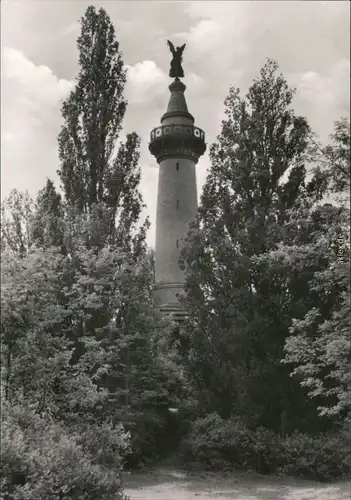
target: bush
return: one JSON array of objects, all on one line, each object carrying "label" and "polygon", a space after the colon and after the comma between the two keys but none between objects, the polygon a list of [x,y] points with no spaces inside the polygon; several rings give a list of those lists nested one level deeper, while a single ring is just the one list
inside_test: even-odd
[{"label": "bush", "polygon": [[[126,498],[123,494],[121,483],[119,467],[102,464],[101,453],[96,459],[85,447],[81,436],[75,433],[66,431],[60,424],[54,422],[49,416],[43,417],[37,415],[31,408],[10,407],[6,404],[2,409],[1,444],[1,456],[2,468],[0,474],[2,495],[9,495],[13,499],[40,500],[55,499],[66,500],[77,497],[81,500],[92,500],[98,498],[102,498],[106,500],[122,500]],[[119,428],[119,441],[122,448],[127,445],[128,438]],[[101,441],[100,448],[104,447],[106,443]],[[119,458],[119,451],[115,447],[115,452]],[[106,425],[103,431],[106,439]],[[109,434],[113,436],[113,430]]]},{"label": "bush", "polygon": [[274,432],[263,427],[259,427],[255,432],[254,447],[254,453],[256,457],[255,462],[256,463],[255,470],[260,473],[269,474],[278,471],[281,464],[282,451],[284,447],[284,440],[279,436],[274,433]]},{"label": "bush", "polygon": [[297,432],[283,440],[282,459],[282,465],[277,469],[280,473],[298,476],[311,479],[316,479],[322,481],[330,481],[336,479],[343,479],[349,477],[351,470],[351,464],[350,462],[351,450],[350,442],[344,440],[343,436],[329,434],[317,436],[310,436]]},{"label": "bush", "polygon": [[139,412],[136,408],[127,407],[117,410],[114,417],[116,421],[122,421],[125,427],[130,433],[130,448],[128,453],[125,457],[125,466],[127,470],[138,469],[156,463],[163,457],[163,453],[167,444],[166,440],[167,438],[166,432],[167,424],[166,418],[168,413],[159,409],[141,409]]},{"label": "bush", "polygon": [[254,433],[236,419],[223,420],[216,412],[204,417],[195,421],[188,436],[183,440],[180,452],[180,458],[183,463],[190,464],[199,463],[207,468],[225,470],[229,469],[254,470],[259,473],[274,473],[285,474],[323,481],[348,478],[351,472],[350,454],[351,450],[350,440],[345,439],[345,434],[326,434],[318,436],[309,436],[298,432],[283,438],[264,428],[258,428]]},{"label": "bush", "polygon": [[247,429],[240,421],[230,420],[225,421],[216,413],[212,413],[205,417],[196,420],[192,426],[190,434],[183,442],[181,448],[181,459],[185,462],[200,462],[204,465],[214,468],[224,462],[239,467],[248,468],[253,460],[254,434]]}]

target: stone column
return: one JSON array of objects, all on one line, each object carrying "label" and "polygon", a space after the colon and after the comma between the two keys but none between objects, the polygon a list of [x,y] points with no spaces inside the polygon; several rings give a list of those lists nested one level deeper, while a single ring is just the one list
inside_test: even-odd
[{"label": "stone column", "polygon": [[159,176],[157,202],[155,265],[155,295],[157,303],[162,311],[181,319],[183,313],[177,297],[184,291],[184,272],[180,269],[179,262],[182,240],[188,230],[188,223],[195,218],[197,210],[197,195],[195,166],[200,156],[204,154],[206,148],[204,131],[194,126],[194,118],[188,111],[184,93],[186,87],[177,77],[169,87],[171,94],[167,110],[161,119],[161,125],[152,130],[149,148],[159,164]]}]

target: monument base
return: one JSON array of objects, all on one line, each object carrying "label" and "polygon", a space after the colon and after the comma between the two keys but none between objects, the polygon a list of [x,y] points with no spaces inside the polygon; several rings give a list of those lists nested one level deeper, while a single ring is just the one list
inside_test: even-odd
[{"label": "monument base", "polygon": [[181,294],[184,293],[184,283],[166,283],[157,283],[154,288],[154,292],[156,303],[160,311],[164,314],[172,316],[175,321],[180,322],[184,321],[186,314],[178,299]]}]

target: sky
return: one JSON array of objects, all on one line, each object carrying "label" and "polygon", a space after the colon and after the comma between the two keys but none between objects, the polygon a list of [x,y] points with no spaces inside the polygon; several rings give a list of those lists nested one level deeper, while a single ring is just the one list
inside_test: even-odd
[{"label": "sky", "polygon": [[[136,131],[142,138],[140,164],[142,173],[141,190],[152,225],[148,237],[148,244],[154,245],[158,171],[156,161],[148,150],[149,132],[158,125],[169,100],[169,70],[170,54],[165,40],[170,39],[177,45],[186,43],[183,66],[185,71],[186,97],[189,110],[195,118],[195,124],[205,131],[208,148],[220,132],[224,108],[223,102],[231,86],[239,87],[244,95],[268,58],[276,60],[289,84],[298,90],[293,106],[296,112],[305,116],[323,143],[327,142],[335,120],[350,114],[350,1],[234,1],[182,2],[114,0],[97,2],[80,0],[1,0],[1,195],[3,200],[13,188],[27,190],[34,198],[49,176],[59,188],[57,138],[62,123],[60,107],[72,88],[78,71],[76,41],[80,31],[79,21],[88,6],[103,7],[111,17],[128,71],[126,95],[129,104],[124,122],[124,133]],[[197,164],[197,178],[199,195],[210,165],[207,152]]]}]

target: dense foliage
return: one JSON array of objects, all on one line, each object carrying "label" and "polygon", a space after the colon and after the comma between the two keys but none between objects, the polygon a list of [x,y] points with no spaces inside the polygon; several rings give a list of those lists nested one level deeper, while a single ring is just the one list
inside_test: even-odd
[{"label": "dense foliage", "polygon": [[189,434],[183,441],[180,452],[181,459],[186,464],[197,464],[206,469],[225,470],[254,470],[263,474],[284,474],[322,481],[347,478],[350,474],[350,467],[349,452],[351,443],[349,438],[347,443],[343,434],[335,435],[330,433],[313,436],[295,431],[291,435],[282,437],[263,427],[259,427],[254,430],[249,429],[236,417],[224,420],[215,412],[195,421]]},{"label": "dense foliage", "polygon": [[[302,319],[294,317],[290,329],[291,336],[287,338],[285,345],[286,356],[284,361],[292,364],[293,368],[292,374],[299,377],[302,385],[309,389],[309,395],[322,403],[318,409],[321,416],[346,415],[349,419],[351,407],[351,353],[350,330],[350,211],[349,207],[350,179],[350,124],[345,118],[335,124],[335,133],[331,136],[332,144],[325,148],[326,153],[332,160],[323,171],[318,170],[330,180],[329,188],[330,192],[337,195],[337,200],[342,204],[337,206],[326,204],[311,214],[305,211],[299,214],[299,222],[312,230],[311,242],[302,241],[297,248],[295,242],[289,246],[280,246],[278,260],[288,266],[289,272],[296,272],[320,258],[328,256],[330,264],[327,268],[317,268],[309,284],[309,288],[321,298],[320,303],[313,306]],[[316,219],[323,230],[317,228]]]},{"label": "dense foliage", "polygon": [[225,102],[226,119],[216,143],[210,148],[211,167],[202,195],[198,216],[186,238],[182,256],[187,278],[184,305],[189,315],[182,328],[160,314],[153,302],[154,256],[144,240],[150,222],[141,220],[143,202],[140,194],[139,139],[135,133],[127,134],[124,143],[119,138],[127,105],[124,96],[126,73],[112,23],[104,9],[87,8],[78,40],[79,70],[76,86],[62,106],[63,124],[59,139],[61,194],[49,178],[34,202],[27,193],[13,191],[2,205],[1,328],[2,452],[1,489],[14,499],[123,498],[120,470],[161,458],[179,448],[183,463],[197,462],[206,467],[253,469],[265,473],[289,473],[322,480],[345,477],[350,471],[350,354],[349,281],[350,275],[349,206],[345,203],[350,185],[350,123],[344,118],[335,124],[330,146],[319,146],[305,118],[296,116],[292,108],[294,94],[273,61],[268,61],[244,98],[232,87]]},{"label": "dense foliage", "polygon": [[[152,293],[153,279],[152,259],[146,247],[145,238],[148,221],[140,225],[140,214],[143,206],[138,187],[140,179],[139,159],[139,139],[134,132],[116,147],[126,106],[123,96],[125,71],[112,24],[105,11],[89,7],[82,21],[82,28],[78,43],[80,69],[76,87],[62,106],[64,122],[59,138],[60,169],[63,197],[49,179],[33,203],[28,195],[13,191],[2,207],[2,315],[1,319],[4,440],[7,452],[3,454],[2,490],[19,497],[25,491],[28,498],[71,498],[74,494],[86,498],[115,498],[121,489],[120,472],[125,462],[135,463],[162,455],[173,444],[167,442],[166,432],[170,424],[168,406],[175,406],[184,393],[180,370],[166,355],[165,342],[171,324],[154,309]],[[17,477],[11,474],[16,461]],[[25,411],[28,421],[20,415]],[[38,433],[42,436],[33,444]]]},{"label": "dense foliage", "polygon": [[[326,215],[322,200],[328,189],[327,179],[317,169],[308,180],[306,167],[317,157],[309,140],[310,130],[305,119],[294,115],[291,105],[294,94],[278,71],[276,64],[269,61],[262,70],[260,78],[254,82],[245,98],[239,97],[239,91],[232,89],[225,103],[227,119],[223,123],[222,132],[210,153],[212,164],[203,192],[199,214],[186,243],[183,254],[187,270],[187,295],[185,305],[189,312],[189,342],[186,362],[198,387],[203,391],[209,409],[218,411],[224,419],[236,413],[250,428],[263,425],[277,432],[306,431],[316,430],[316,406],[296,380],[290,377],[290,367],[281,363],[293,319],[300,320],[313,308],[323,308],[324,319],[340,306],[339,294],[331,293],[326,301],[311,284],[316,272],[327,273],[340,254],[347,254],[349,248],[341,238],[328,253],[323,251],[334,234],[343,230],[342,209],[331,208],[332,214]],[[281,245],[289,248],[291,259],[281,264]],[[314,255],[306,256],[306,246]],[[320,419],[320,431],[325,424]]]},{"label": "dense foliage", "polygon": [[[216,433],[235,431],[234,422],[240,422],[246,437],[263,428],[284,443],[292,443],[299,432],[301,455],[323,443],[322,432],[337,433],[350,412],[350,326],[349,275],[350,257],[349,231],[350,209],[343,203],[350,187],[350,142],[348,121],[344,119],[336,123],[331,145],[324,148],[317,143],[305,118],[296,116],[291,106],[294,94],[273,61],[268,61],[244,98],[238,90],[232,88],[225,102],[226,119],[216,143],[210,149],[211,167],[203,191],[197,219],[193,224],[184,245],[182,259],[187,275],[185,306],[189,314],[183,337],[187,347],[182,350],[183,361],[198,392],[202,419],[216,411],[223,423],[214,424],[211,431],[203,433],[204,443],[216,438]],[[291,473],[302,474],[298,464],[287,460],[285,464]],[[333,444],[342,443],[350,454],[350,442],[338,437],[331,437]],[[244,463],[245,453],[234,441],[239,463]],[[215,445],[223,460],[226,451],[224,445]],[[202,432],[193,430],[193,438],[197,441]]]},{"label": "dense foliage", "polygon": [[[85,346],[85,352],[78,362],[72,363],[75,339],[70,337],[72,326],[78,319],[69,303],[65,305],[63,299],[69,291],[64,285],[65,276],[69,269],[68,259],[55,249],[34,249],[25,257],[4,252],[2,256],[2,295],[1,299],[2,363],[2,393],[3,397],[2,420],[2,469],[1,476],[3,492],[11,493],[18,482],[12,473],[17,474],[23,484],[16,491],[20,499],[24,489],[29,498],[48,498],[55,494],[67,498],[79,493],[85,498],[95,498],[97,494],[105,498],[114,498],[120,487],[119,473],[123,455],[128,451],[129,441],[128,436],[119,424],[115,424],[108,418],[101,418],[100,407],[108,402],[108,392],[97,385],[91,367],[105,356],[101,347],[85,335],[80,340]],[[109,470],[105,471],[106,460],[114,459]],[[90,438],[95,435],[95,442]]]}]

